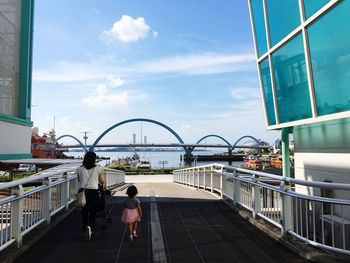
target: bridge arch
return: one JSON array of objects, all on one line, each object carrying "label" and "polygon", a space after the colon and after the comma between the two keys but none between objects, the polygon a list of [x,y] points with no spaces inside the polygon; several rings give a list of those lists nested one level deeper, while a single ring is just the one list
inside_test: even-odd
[{"label": "bridge arch", "polygon": [[61,139],[65,137],[69,137],[74,139],[75,140],[81,145],[85,152],[87,152],[87,148],[86,147],[80,140],[75,137],[71,135],[61,135],[63,136],[58,136],[60,137],[56,138],[56,142]]},{"label": "bridge arch", "polygon": [[[143,122],[147,122],[155,124],[160,126],[164,128],[174,135],[178,141],[182,144],[184,144],[184,142],[180,136],[172,129],[166,125],[158,121],[150,119],[142,118],[136,118],[132,119],[129,119],[115,124],[109,128],[104,131],[95,141],[91,146],[89,149],[89,151],[93,151],[96,146],[103,137],[112,130],[117,127],[127,123],[134,122],[138,122],[142,121]],[[183,147],[185,151],[187,151],[186,147]]]},{"label": "bridge arch", "polygon": [[209,135],[207,135],[198,140],[196,144],[198,144],[205,139],[209,137],[215,137],[220,139],[226,143],[229,147],[230,148],[233,146],[224,138],[218,135],[212,134]]},{"label": "bridge arch", "polygon": [[258,144],[260,145],[260,141],[254,137],[250,135],[246,135],[244,136],[243,136],[236,141],[231,148],[231,150],[233,150],[237,147],[235,147],[238,143],[239,142],[243,139],[245,138],[249,138],[253,140]]}]

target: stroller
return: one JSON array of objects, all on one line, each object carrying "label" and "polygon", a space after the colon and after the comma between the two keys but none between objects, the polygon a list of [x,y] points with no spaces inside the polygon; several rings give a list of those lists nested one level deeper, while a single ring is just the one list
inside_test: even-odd
[{"label": "stroller", "polygon": [[111,191],[107,189],[105,189],[102,187],[104,186],[99,184],[98,190],[99,194],[99,204],[97,213],[97,217],[101,217],[103,218],[103,222],[102,226],[103,230],[105,228],[105,224],[106,222],[110,223],[111,221],[110,212],[108,208],[107,207],[107,202],[106,202],[111,196]]}]

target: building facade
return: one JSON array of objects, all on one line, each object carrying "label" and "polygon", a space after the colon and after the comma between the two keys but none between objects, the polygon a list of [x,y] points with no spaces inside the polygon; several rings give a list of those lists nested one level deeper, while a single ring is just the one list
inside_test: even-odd
[{"label": "building facade", "polygon": [[0,135],[0,160],[11,159],[27,158],[31,157],[31,129],[32,125],[31,116],[31,86],[32,64],[33,20],[34,4],[34,0],[0,0]]},{"label": "building facade", "polygon": [[[261,90],[266,120],[266,127],[270,130],[281,130],[283,141],[288,145],[288,135],[293,134],[294,146],[295,178],[302,179],[320,181],[328,180],[341,183],[350,183],[350,35],[350,31],[346,24],[350,11],[350,0],[248,0],[249,4],[259,73]],[[287,167],[284,167],[284,175],[288,176]],[[288,160],[284,158],[285,166],[288,166]]]}]

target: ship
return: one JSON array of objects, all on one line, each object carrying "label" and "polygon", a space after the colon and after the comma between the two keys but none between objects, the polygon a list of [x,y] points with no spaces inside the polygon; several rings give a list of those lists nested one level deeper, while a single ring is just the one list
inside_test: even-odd
[{"label": "ship", "polygon": [[54,129],[53,129],[47,134],[44,133],[42,137],[39,134],[39,129],[35,126],[33,129],[32,127],[31,145],[31,149],[32,157],[35,158],[39,158],[60,159],[64,159],[68,157],[62,153],[66,150],[60,149],[60,145],[55,141],[55,138],[56,134]]},{"label": "ship", "polygon": [[253,155],[249,155],[243,158],[243,167],[246,168],[256,170],[261,170],[263,167],[262,163],[258,156]]}]

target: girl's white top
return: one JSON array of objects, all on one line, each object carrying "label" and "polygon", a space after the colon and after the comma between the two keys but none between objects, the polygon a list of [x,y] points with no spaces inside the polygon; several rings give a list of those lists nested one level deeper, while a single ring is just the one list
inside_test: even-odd
[{"label": "girl's white top", "polygon": [[96,166],[90,169],[86,169],[84,166],[80,166],[77,170],[77,172],[79,179],[79,186],[80,188],[84,188],[91,174],[91,177],[87,186],[86,189],[98,189],[98,175],[102,172],[103,168],[100,166]]}]

